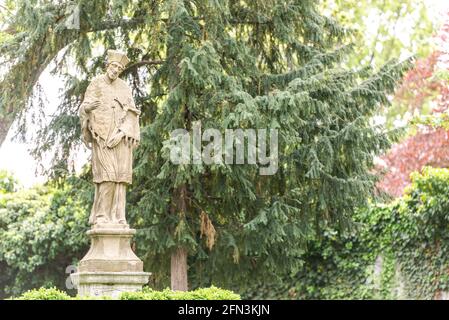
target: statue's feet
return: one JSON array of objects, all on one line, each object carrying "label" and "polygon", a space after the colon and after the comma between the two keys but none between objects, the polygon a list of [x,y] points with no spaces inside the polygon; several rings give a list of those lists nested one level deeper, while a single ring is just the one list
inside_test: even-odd
[{"label": "statue's feet", "polygon": [[97,227],[108,223],[108,220],[107,219],[102,217],[98,217],[95,222],[95,226],[97,226]]},{"label": "statue's feet", "polygon": [[111,229],[119,228],[117,229],[129,228],[129,227],[125,219],[116,220],[112,220],[112,221],[102,217],[98,217],[96,220],[94,227],[95,228],[100,228],[98,229],[107,228]]}]

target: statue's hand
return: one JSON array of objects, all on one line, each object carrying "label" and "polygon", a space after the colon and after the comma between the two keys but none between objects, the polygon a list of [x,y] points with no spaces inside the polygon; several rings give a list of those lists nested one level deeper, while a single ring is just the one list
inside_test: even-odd
[{"label": "statue's hand", "polygon": [[84,141],[83,142],[87,149],[92,150],[92,143]]},{"label": "statue's hand", "polygon": [[107,143],[107,147],[112,148],[113,148],[119,144],[119,143],[125,135],[122,131],[119,131],[113,135],[108,141]]},{"label": "statue's hand", "polygon": [[98,100],[96,100],[87,105],[85,109],[86,113],[89,113],[94,110],[98,108],[101,104],[102,103]]}]

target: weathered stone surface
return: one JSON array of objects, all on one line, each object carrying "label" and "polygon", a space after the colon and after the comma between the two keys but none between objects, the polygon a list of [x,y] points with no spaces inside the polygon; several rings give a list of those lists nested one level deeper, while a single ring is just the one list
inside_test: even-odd
[{"label": "weathered stone surface", "polygon": [[137,109],[132,94],[132,90],[126,83],[118,77],[129,61],[125,54],[114,50],[108,50],[108,63],[106,73],[95,78],[89,85],[85,93],[84,99],[80,107],[80,116],[82,139],[86,146],[92,150],[92,167],[93,181],[95,185],[95,196],[89,221],[91,225],[117,223],[126,225],[125,209],[126,199],[126,188],[132,181],[132,173],[133,151],[137,146],[140,140],[139,118],[141,111]]},{"label": "weathered stone surface", "polygon": [[142,286],[148,282],[150,274],[143,272],[143,263],[134,253],[131,248],[131,240],[135,232],[126,222],[125,212],[126,196],[126,186],[132,182],[132,151],[138,144],[140,139],[139,118],[140,112],[136,107],[134,103],[131,90],[124,81],[118,78],[119,74],[123,71],[129,60],[123,53],[113,50],[108,50],[108,66],[105,74],[94,79],[87,89],[80,111],[82,139],[88,148],[92,150],[92,169],[95,188],[95,196],[89,221],[92,227],[87,233],[91,240],[91,248],[79,264],[77,273],[71,275],[72,281],[78,290],[78,294],[82,296],[108,296],[117,297],[121,292],[141,290]]},{"label": "weathered stone surface", "polygon": [[71,274],[72,281],[78,289],[78,294],[82,296],[90,296],[94,297],[105,296],[109,296],[117,299],[122,292],[131,292],[140,291],[143,285],[147,283],[150,273],[140,272],[82,272],[80,273]]},{"label": "weathered stone surface", "polygon": [[83,259],[80,261],[78,271],[81,272],[143,272],[143,263],[134,253],[131,249],[131,241],[132,237],[135,233],[135,229],[105,229],[94,229],[87,232],[91,239],[91,245],[90,249]]},{"label": "weathered stone surface", "polygon": [[131,248],[131,240],[136,231],[132,229],[127,228],[122,225],[110,225],[97,226],[86,233],[91,239],[91,248],[79,264],[77,273],[71,275],[72,282],[77,287],[79,296],[106,296],[117,297],[121,292],[130,291],[137,291],[141,290],[143,285],[147,283],[149,279],[150,273],[143,272],[143,263],[135,254]]}]

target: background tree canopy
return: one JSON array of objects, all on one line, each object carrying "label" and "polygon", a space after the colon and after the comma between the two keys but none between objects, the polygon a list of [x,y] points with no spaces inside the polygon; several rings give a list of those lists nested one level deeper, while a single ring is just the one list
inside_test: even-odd
[{"label": "background tree canopy", "polygon": [[62,289],[67,289],[66,282],[69,273],[73,272],[75,264],[88,248],[88,240],[85,235],[87,228],[88,204],[92,199],[89,191],[84,193],[86,187],[82,185],[89,182],[73,177],[63,184],[44,187],[40,186],[25,190],[0,192],[0,298],[12,295],[17,295],[29,289],[44,286],[57,286]]},{"label": "background tree canopy", "polygon": [[409,0],[399,1],[371,0],[358,1],[352,0],[330,0],[320,2],[324,12],[336,17],[340,23],[356,31],[354,38],[358,45],[347,61],[350,66],[368,65],[381,66],[392,58],[414,55],[420,58],[425,57],[433,50],[434,45],[428,40],[438,27],[439,22],[429,16],[428,4],[423,1],[413,1]]},{"label": "background tree canopy", "polygon": [[[80,146],[78,109],[89,80],[103,71],[106,48],[117,48],[126,51],[132,62],[125,71],[124,77],[132,87],[137,104],[142,111],[142,141],[135,160],[134,183],[128,193],[128,221],[139,230],[136,239],[137,249],[147,268],[156,274],[156,282],[165,283],[170,261],[181,259],[181,265],[188,266],[193,286],[219,282],[229,284],[264,276],[275,277],[298,272],[304,262],[302,256],[309,240],[322,234],[322,230],[330,226],[339,230],[350,230],[354,208],[365,205],[374,192],[376,177],[371,171],[374,157],[388,149],[397,135],[380,125],[373,125],[371,119],[385,106],[403,74],[411,65],[410,61],[390,60],[378,68],[356,65],[352,68],[346,61],[353,49],[353,32],[320,12],[316,1],[295,0],[217,1],[186,0],[148,1],[97,1],[55,2],[34,0],[6,2],[11,11],[0,44],[1,60],[7,70],[0,81],[0,135],[8,130],[13,119],[26,111],[42,70],[52,62],[54,73],[65,78],[63,100],[49,125],[41,129],[36,136],[35,158],[40,159],[47,153],[53,153],[53,164],[49,171],[51,178],[64,180],[70,173],[70,155]],[[277,129],[279,133],[279,171],[273,176],[259,176],[259,165],[174,165],[169,160],[169,152],[164,144],[174,129],[191,129],[194,121],[201,121],[202,128],[231,129]],[[79,29],[67,29],[67,20],[76,7],[80,13]],[[186,268],[172,272],[186,272]]]},{"label": "background tree canopy", "polygon": [[449,75],[448,71],[449,51],[448,41],[449,37],[449,12],[445,12],[443,22],[429,42],[433,43],[434,49],[429,55],[420,59],[415,63],[415,67],[407,73],[401,86],[396,92],[391,115],[396,114],[396,117],[390,117],[390,122],[395,118],[400,120],[407,125],[407,137],[397,144],[383,157],[384,165],[388,170],[379,187],[393,195],[398,196],[402,195],[404,188],[411,183],[410,174],[415,171],[419,171],[426,166],[447,168],[449,164],[449,137],[448,133],[449,125],[448,117],[449,95]]}]

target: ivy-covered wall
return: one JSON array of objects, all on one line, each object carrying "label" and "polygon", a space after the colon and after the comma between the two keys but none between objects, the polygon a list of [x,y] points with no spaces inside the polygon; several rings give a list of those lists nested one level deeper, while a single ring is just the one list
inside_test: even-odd
[{"label": "ivy-covered wall", "polygon": [[322,238],[308,243],[308,249],[302,257],[303,267],[301,271],[293,276],[284,277],[283,282],[264,283],[252,287],[243,293],[244,298],[318,299],[447,299],[449,286],[449,170],[441,169],[425,168],[421,174],[416,173],[412,175],[413,183],[403,197],[388,205],[372,204],[369,208],[356,212],[355,219],[358,228],[351,234],[340,234],[331,229],[327,230]]}]

